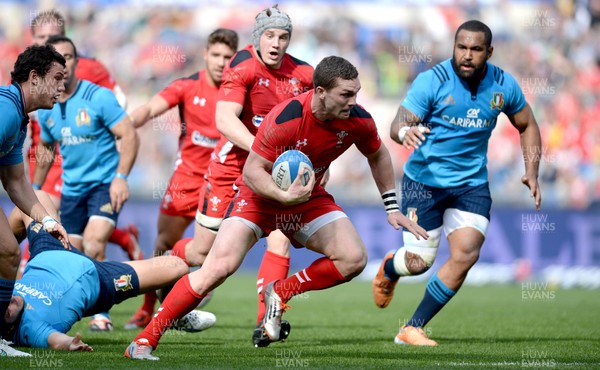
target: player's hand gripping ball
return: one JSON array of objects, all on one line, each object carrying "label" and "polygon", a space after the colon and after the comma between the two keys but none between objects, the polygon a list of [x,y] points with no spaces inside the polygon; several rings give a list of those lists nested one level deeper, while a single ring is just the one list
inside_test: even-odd
[{"label": "player's hand gripping ball", "polygon": [[272,170],[272,177],[277,186],[284,191],[288,189],[297,177],[300,172],[301,176],[301,181],[302,185],[306,185],[310,178],[310,172],[306,170],[314,171],[313,166],[309,158],[303,153],[297,150],[288,150],[281,154],[274,163]]}]

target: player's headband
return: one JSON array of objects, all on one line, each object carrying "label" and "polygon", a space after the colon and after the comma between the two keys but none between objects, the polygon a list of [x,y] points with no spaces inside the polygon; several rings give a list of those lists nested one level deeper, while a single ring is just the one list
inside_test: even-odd
[{"label": "player's headband", "polygon": [[292,30],[292,23],[290,17],[284,12],[278,9],[277,5],[263,10],[256,16],[253,31],[253,44],[256,50],[260,50],[260,38],[265,30],[270,29],[280,29],[288,31],[291,38]]}]

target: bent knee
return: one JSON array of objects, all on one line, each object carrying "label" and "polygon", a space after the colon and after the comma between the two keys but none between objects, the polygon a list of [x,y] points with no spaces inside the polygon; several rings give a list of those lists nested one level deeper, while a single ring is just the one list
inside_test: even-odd
[{"label": "bent knee", "polygon": [[361,273],[367,265],[367,255],[364,251],[361,253],[359,252],[350,254],[343,259],[343,266],[340,267],[344,271],[340,271],[348,281]]},{"label": "bent knee", "polygon": [[473,250],[460,251],[452,255],[451,258],[455,263],[463,265],[470,267],[474,265],[478,261],[480,254],[479,249],[471,249]]}]

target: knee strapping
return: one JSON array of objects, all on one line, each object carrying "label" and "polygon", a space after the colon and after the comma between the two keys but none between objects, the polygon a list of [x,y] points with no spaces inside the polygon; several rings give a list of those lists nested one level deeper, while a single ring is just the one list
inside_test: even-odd
[{"label": "knee strapping", "polygon": [[418,255],[428,269],[432,265],[436,257],[438,248],[441,238],[442,227],[438,228],[433,230],[427,231],[429,238],[428,240],[418,239],[410,232],[403,232],[404,246],[399,249],[393,257],[394,267],[397,273],[402,276],[409,276],[414,274],[408,269],[406,261],[406,252],[410,252],[411,254]]}]

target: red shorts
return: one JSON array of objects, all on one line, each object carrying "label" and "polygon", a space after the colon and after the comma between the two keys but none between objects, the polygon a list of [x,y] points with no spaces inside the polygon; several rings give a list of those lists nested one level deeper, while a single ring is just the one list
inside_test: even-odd
[{"label": "red shorts", "polygon": [[[60,199],[62,190],[63,182],[61,177],[62,175],[62,155],[57,154],[53,163],[51,166],[44,183],[42,187],[43,191],[55,197]],[[34,173],[36,166],[36,160],[35,155],[29,154],[29,175],[32,184],[33,180]]]},{"label": "red shorts", "polygon": [[204,180],[203,175],[192,175],[181,172],[174,172],[171,178],[167,189],[162,199],[160,208],[160,212],[166,215],[173,216],[180,216],[188,218],[194,218],[198,204],[198,199],[200,188]]},{"label": "red shorts", "polygon": [[226,213],[230,203],[236,193],[234,186],[235,182],[241,174],[241,169],[236,167],[228,166],[215,162],[211,162],[207,171],[204,183],[200,189],[198,207],[196,215],[196,221],[201,225],[207,228],[215,231],[219,229],[220,224]]},{"label": "red shorts", "polygon": [[232,203],[230,212],[228,212],[227,217],[238,217],[246,220],[256,225],[267,235],[276,229],[282,231],[290,240],[294,240],[293,235],[300,231],[305,231],[314,226],[309,223],[314,220],[329,213],[338,211],[343,213],[342,208],[336,204],[334,198],[321,186],[315,187],[309,201],[299,204],[291,206],[285,206],[277,202],[262,197],[256,194],[245,185],[241,185],[239,189],[239,193]]}]

